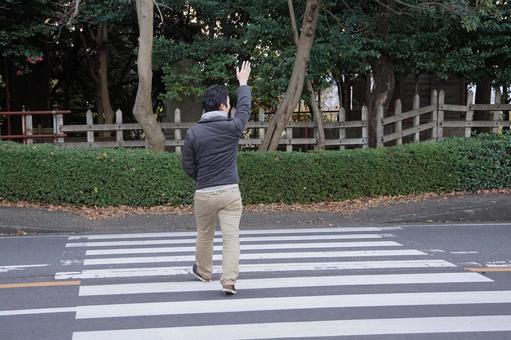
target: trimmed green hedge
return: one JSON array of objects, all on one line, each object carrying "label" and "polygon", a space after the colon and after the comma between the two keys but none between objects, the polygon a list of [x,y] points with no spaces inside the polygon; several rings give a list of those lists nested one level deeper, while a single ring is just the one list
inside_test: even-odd
[{"label": "trimmed green hedge", "polygon": [[[383,195],[401,195],[430,192],[471,191],[486,189],[511,187],[511,134],[498,135],[487,135],[466,139],[451,139],[435,144],[410,144],[397,147],[363,150],[332,151],[317,153],[269,153],[241,152],[238,159],[242,194],[245,203],[269,203],[273,202],[300,203]],[[156,153],[144,150],[83,149],[63,149],[49,145],[35,145],[29,146],[12,143],[0,143],[0,199],[12,201],[29,201],[46,203],[105,206],[127,205],[142,206],[192,204],[194,185],[181,169],[179,156],[168,153]]]}]

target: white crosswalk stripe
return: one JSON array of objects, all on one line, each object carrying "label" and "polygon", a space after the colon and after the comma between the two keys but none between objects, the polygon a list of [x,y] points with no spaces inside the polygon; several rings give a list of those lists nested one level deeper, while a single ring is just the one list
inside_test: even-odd
[{"label": "white crosswalk stripe", "polygon": [[[240,271],[246,273],[269,272],[306,271],[362,269],[378,269],[401,268],[432,268],[455,267],[455,265],[443,260],[407,260],[403,261],[358,261],[336,262],[310,262],[288,263],[254,264],[240,264]],[[55,275],[55,279],[59,280],[68,279],[118,278],[156,276],[170,276],[191,274],[191,266],[173,266],[171,267],[143,267],[125,268],[84,270],[80,272],[60,272]],[[213,266],[213,273],[217,274],[221,272],[221,266]]]},{"label": "white crosswalk stripe", "polygon": [[466,304],[501,303],[511,303],[511,291],[470,291],[466,292],[399,293],[387,294],[370,294],[311,296],[243,299],[218,301],[214,300],[207,301],[163,302],[104,305],[80,306],[77,310],[76,319],[112,317],[189,314],[264,311],[297,309],[330,308],[365,307],[388,306],[433,305]]},{"label": "white crosswalk stripe", "polygon": [[[398,247],[403,245],[393,241],[372,241],[356,242],[342,241],[344,242],[301,243],[251,244],[241,244],[240,248],[242,252],[248,250],[276,250],[295,249],[336,248],[359,248],[382,247]],[[195,246],[187,246],[185,247],[177,246],[171,247],[161,247],[139,248],[120,248],[98,249],[86,250],[86,256],[109,255],[134,254],[165,253],[195,252]],[[214,245],[214,251],[222,251],[222,246],[220,245]]]},{"label": "white crosswalk stripe", "polygon": [[[334,235],[305,235],[283,236],[256,236],[242,237],[240,242],[262,242],[285,241],[323,240],[327,239],[330,240],[357,239],[378,239],[383,237],[377,234],[336,234]],[[125,241],[108,241],[86,242],[67,243],[66,247],[94,247],[117,246],[151,245],[172,244],[195,244],[195,238],[189,238],[177,239],[171,238],[173,239],[153,240]],[[223,240],[219,237],[216,237],[213,242],[219,243]]]},{"label": "white crosswalk stripe", "polygon": [[[312,228],[290,229],[270,229],[248,230],[240,230],[240,235],[260,235],[258,234],[266,235],[291,233],[296,234],[319,233],[329,233],[336,232],[334,233],[359,232],[380,232],[386,229],[383,228],[373,227],[333,227],[331,228]],[[91,240],[114,239],[154,238],[175,237],[195,237],[196,233],[194,232],[161,232],[159,233],[141,233],[119,234],[90,235],[70,236],[67,240]],[[221,231],[216,231],[215,235],[221,235]]]},{"label": "white crosswalk stripe", "polygon": [[[237,285],[240,290],[254,289],[267,289],[311,287],[346,286],[379,285],[388,285],[447,283],[492,282],[492,280],[482,275],[474,273],[465,273],[442,273],[420,274],[396,274],[388,275],[384,274],[368,275],[351,275],[329,276],[268,278],[260,279],[238,280]],[[219,286],[212,284],[206,285],[201,282],[193,281],[195,282],[159,282],[128,284],[120,284],[88,285],[80,287],[79,296],[86,296],[115,295],[129,294],[162,293],[190,292],[205,291],[217,291]]]},{"label": "white crosswalk stripe", "polygon": [[316,339],[320,337],[367,335],[383,335],[440,333],[444,334],[460,332],[482,332],[511,331],[511,315],[493,315],[489,316],[436,317],[422,318],[369,319],[361,320],[347,320],[273,323],[243,324],[183,327],[171,327],[119,330],[77,332],[73,334],[73,340],[111,340],[115,339],[130,340],[149,339],[153,340],[176,339],[199,340],[205,339],[214,340],[238,340],[287,338],[292,337]]},{"label": "white crosswalk stripe", "polygon": [[[73,335],[72,340],[191,339],[252,339],[340,337],[349,336],[415,334],[453,334],[469,332],[511,332],[511,315],[502,312],[511,302],[511,290],[499,290],[492,279],[478,273],[465,272],[455,264],[440,258],[443,254],[407,248],[393,239],[394,235],[384,234],[386,228],[330,228],[246,230],[241,233],[240,280],[236,283],[241,294],[227,299],[220,294],[218,281],[207,283],[194,281],[190,274],[195,258],[195,232],[87,235],[69,237],[67,248],[84,249],[85,257],[81,270],[56,273],[55,280],[80,279],[79,306],[72,307],[79,325]],[[221,270],[221,238],[219,234],[215,239],[213,270],[217,279]],[[478,315],[477,306],[484,306],[487,315]],[[119,320],[130,320],[120,328]],[[453,306],[452,309],[437,309],[442,306]],[[45,311],[31,310],[34,315]],[[24,311],[11,311],[17,315]]]},{"label": "white crosswalk stripe", "polygon": [[[275,253],[270,253],[240,254],[240,260],[284,259],[311,258],[357,257],[370,257],[393,256],[417,256],[426,255],[426,253],[416,250],[410,250],[383,250],[361,251],[327,251],[305,252]],[[181,256],[163,256],[110,258],[90,259],[86,259],[83,264],[88,265],[126,264],[139,263],[183,262],[195,262],[195,255],[183,255]],[[222,257],[221,253],[213,256],[213,261],[220,261]]]}]

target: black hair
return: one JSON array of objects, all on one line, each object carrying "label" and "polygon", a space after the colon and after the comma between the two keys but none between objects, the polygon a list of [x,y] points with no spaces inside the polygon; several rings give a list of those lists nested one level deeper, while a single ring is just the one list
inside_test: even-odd
[{"label": "black hair", "polygon": [[205,112],[220,110],[220,105],[222,104],[227,105],[228,92],[225,86],[220,84],[216,84],[207,88],[203,96],[202,102],[204,111]]}]

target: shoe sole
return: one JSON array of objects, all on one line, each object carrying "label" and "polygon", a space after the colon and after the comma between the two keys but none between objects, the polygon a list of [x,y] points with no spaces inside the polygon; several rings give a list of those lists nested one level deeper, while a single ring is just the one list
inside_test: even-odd
[{"label": "shoe sole", "polygon": [[222,289],[223,293],[226,295],[236,295],[237,293],[237,291],[236,290],[226,289]]},{"label": "shoe sole", "polygon": [[193,275],[202,282],[211,282],[211,280],[207,280],[202,277],[194,272],[193,271],[192,269],[192,275]]}]

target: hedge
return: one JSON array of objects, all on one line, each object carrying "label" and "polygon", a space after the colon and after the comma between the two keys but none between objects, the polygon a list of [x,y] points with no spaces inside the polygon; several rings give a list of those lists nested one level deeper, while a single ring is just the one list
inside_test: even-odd
[{"label": "hedge", "polygon": [[[333,151],[310,153],[271,153],[241,152],[238,157],[241,190],[245,203],[301,203],[338,200],[381,195],[401,195],[432,192],[471,191],[482,189],[511,188],[511,134],[499,135],[485,135],[468,139],[456,138],[433,144],[411,144],[395,147],[378,149]],[[99,206],[130,205],[134,206],[179,205],[192,204],[194,184],[182,171],[179,156],[171,153],[156,153],[147,150],[105,149],[65,149],[50,145],[22,145],[3,141],[0,145],[0,199],[11,201],[28,201],[45,203]]]}]

